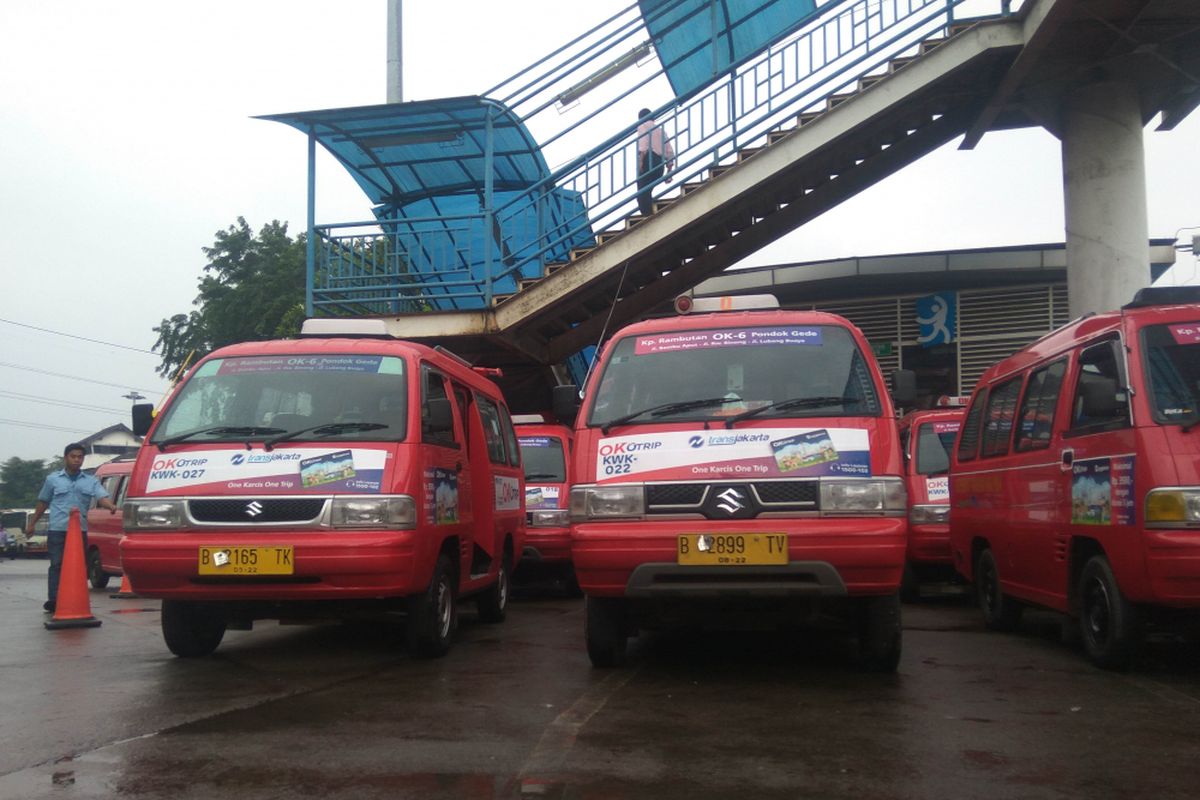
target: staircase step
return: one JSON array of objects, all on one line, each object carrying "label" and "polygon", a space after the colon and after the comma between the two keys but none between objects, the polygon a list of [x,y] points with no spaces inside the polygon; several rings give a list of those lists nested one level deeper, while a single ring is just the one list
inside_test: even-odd
[{"label": "staircase step", "polygon": [[620,235],[622,231],[605,231],[596,235],[597,247],[602,246]]},{"label": "staircase step", "polygon": [[544,272],[547,277],[562,269],[568,265],[562,262],[554,262],[546,264]]},{"label": "staircase step", "polygon": [[797,125],[801,127],[812,122],[822,115],[823,112],[819,111],[807,111],[809,112],[804,112],[798,115],[797,120]]},{"label": "staircase step", "polygon": [[734,165],[717,165],[709,169],[711,178],[716,178],[734,168]]},{"label": "staircase step", "polygon": [[893,59],[889,62],[888,68],[890,73],[894,73],[915,61],[917,57],[913,56],[906,56]]},{"label": "staircase step", "polygon": [[492,302],[492,306],[498,306],[509,299],[515,295],[512,294],[500,294],[496,295],[493,295]]},{"label": "staircase step", "polygon": [[978,23],[978,20],[965,20],[953,22],[949,25],[947,33],[949,39],[972,28]]},{"label": "staircase step", "polygon": [[944,37],[936,37],[922,41],[919,47],[919,54],[924,55],[936,49],[948,40]]},{"label": "staircase step", "polygon": [[591,253],[596,248],[592,247],[587,247],[583,248],[574,248],[570,250],[569,257],[570,261],[573,262],[578,260]]},{"label": "staircase step", "polygon": [[869,75],[861,77],[858,83],[859,91],[862,91],[867,89],[884,79],[887,75]]},{"label": "staircase step", "polygon": [[792,130],[776,130],[768,133],[768,144],[771,145],[775,144],[781,141],[791,134]]},{"label": "staircase step", "polygon": [[680,185],[681,194],[686,195],[698,190],[704,186],[705,182],[701,181],[699,182],[691,182]]},{"label": "staircase step", "polygon": [[518,282],[518,292],[522,292],[528,290],[541,281],[541,278],[534,278],[530,279],[523,279]]},{"label": "staircase step", "polygon": [[766,148],[760,147],[753,147],[751,148],[744,148],[738,151],[737,156],[737,162],[742,163],[760,152]]},{"label": "staircase step", "polygon": [[629,216],[625,219],[626,230],[629,230],[646,221],[649,218],[638,213],[636,213]]},{"label": "staircase step", "polygon": [[856,96],[858,94],[856,93],[845,93],[832,95],[827,98],[827,108],[832,109],[846,102]]},{"label": "staircase step", "polygon": [[671,198],[661,198],[654,201],[653,208],[654,213],[657,213],[669,207],[679,200],[678,196]]}]

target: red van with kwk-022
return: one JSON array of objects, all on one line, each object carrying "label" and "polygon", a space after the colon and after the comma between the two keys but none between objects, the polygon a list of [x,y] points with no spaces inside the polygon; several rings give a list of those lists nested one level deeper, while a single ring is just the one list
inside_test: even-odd
[{"label": "red van with kwk-022", "polygon": [[409,649],[419,656],[439,656],[451,645],[460,597],[474,596],[481,620],[498,623],[506,614],[510,577],[524,547],[523,477],[518,444],[508,411],[497,385],[450,352],[388,337],[382,320],[320,319],[306,322],[300,339],[239,344],[219,349],[199,362],[168,398],[151,425],[144,410],[135,414],[135,433],[149,432],[135,465],[126,502],[122,561],[135,593],[163,599],[162,633],[170,650],[180,656],[203,656],[217,647],[227,627],[247,628],[254,620],[361,615],[370,612],[407,612]]},{"label": "red van with kwk-022", "polygon": [[[862,333],[841,316],[808,311],[780,310],[774,297],[750,296],[676,301],[680,316],[639,322],[615,333],[601,353],[581,404],[573,386],[555,390],[556,415],[567,419],[576,409],[574,470],[571,494],[572,556],[579,583],[586,595],[586,643],[595,666],[614,666],[625,658],[627,638],[641,630],[680,624],[720,624],[787,627],[827,614],[848,619],[857,630],[861,660],[870,669],[895,670],[901,649],[899,589],[907,541],[907,512],[897,422],[880,370]],[[902,393],[911,392],[911,372]]]},{"label": "red van with kwk-022", "polygon": [[1121,310],[1084,317],[1048,335],[987,370],[976,387],[955,448],[951,472],[951,539],[956,568],[974,582],[986,623],[997,630],[1017,627],[1024,605],[1042,606],[1077,617],[1085,651],[1098,666],[1124,668],[1135,659],[1148,625],[1200,624],[1200,371],[1200,287],[1146,288]]}]

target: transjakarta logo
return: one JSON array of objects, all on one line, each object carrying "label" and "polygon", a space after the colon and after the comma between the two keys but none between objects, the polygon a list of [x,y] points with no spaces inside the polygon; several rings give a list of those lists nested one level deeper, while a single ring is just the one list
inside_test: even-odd
[{"label": "transjakarta logo", "polygon": [[170,458],[168,459],[160,459],[154,462],[152,466],[152,470],[165,470],[181,468],[187,468],[203,466],[208,462],[208,458]]},{"label": "transjakarta logo", "polygon": [[636,442],[624,442],[602,445],[599,449],[600,456],[607,455],[656,450],[664,445],[662,441],[654,441]]},{"label": "transjakarta logo", "polygon": [[257,455],[253,455],[249,457],[247,463],[268,463],[278,461],[296,461],[301,460],[301,453],[289,452],[291,453],[276,453]]},{"label": "transjakarta logo", "polygon": [[245,459],[243,454],[238,453],[233,455],[230,460],[232,465],[239,465],[243,463]]},{"label": "transjakarta logo", "polygon": [[[730,434],[716,435],[709,435],[707,442],[709,446],[726,446],[747,443],[770,442],[771,436],[765,433],[757,434]],[[693,444],[692,447],[699,447],[699,444]],[[694,440],[701,437],[693,437]]]},{"label": "transjakarta logo", "polygon": [[702,436],[692,436],[689,440],[689,445],[693,448],[699,448],[703,446],[704,440]]}]

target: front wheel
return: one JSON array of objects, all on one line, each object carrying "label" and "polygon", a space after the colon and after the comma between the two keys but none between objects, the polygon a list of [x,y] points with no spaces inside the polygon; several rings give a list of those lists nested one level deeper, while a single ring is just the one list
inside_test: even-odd
[{"label": "front wheel", "polygon": [[1125,669],[1130,665],[1141,645],[1142,631],[1136,608],[1121,593],[1109,563],[1104,556],[1095,555],[1085,564],[1079,581],[1080,615],[1080,629],[1085,650],[1092,661],[1100,667],[1108,669]]},{"label": "front wheel", "polygon": [[410,651],[419,658],[437,658],[448,652],[457,623],[457,611],[452,564],[445,554],[438,557],[430,583],[426,591],[411,600],[407,630],[407,638]]},{"label": "front wheel", "polygon": [[896,672],[901,655],[902,638],[901,615],[901,603],[899,595],[865,598],[860,601],[858,627],[859,664],[865,669],[872,672]]},{"label": "front wheel", "polygon": [[162,603],[161,622],[163,635],[168,648],[174,655],[185,658],[196,658],[209,655],[219,646],[226,629],[226,621],[220,609],[212,604],[164,599]]},{"label": "front wheel", "polygon": [[478,595],[476,602],[480,621],[487,623],[499,623],[504,621],[510,592],[511,557],[506,553],[501,561],[500,568],[495,583],[485,591]]},{"label": "front wheel", "polygon": [[1000,631],[1012,631],[1018,627],[1022,614],[1022,607],[1002,592],[995,558],[990,548],[985,548],[979,555],[976,562],[974,578],[978,602],[988,629]]},{"label": "front wheel", "polygon": [[594,667],[607,668],[621,666],[625,663],[628,632],[627,625],[627,613],[625,600],[618,598],[594,597],[588,596],[586,600],[586,621],[585,634],[588,653]]},{"label": "front wheel", "polygon": [[111,576],[104,571],[101,561],[99,550],[93,548],[88,555],[88,578],[93,589],[101,590],[107,587]]}]

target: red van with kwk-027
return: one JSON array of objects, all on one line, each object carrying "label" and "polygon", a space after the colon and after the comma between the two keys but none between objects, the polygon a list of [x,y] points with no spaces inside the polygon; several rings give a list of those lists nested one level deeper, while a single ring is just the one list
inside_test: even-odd
[{"label": "red van with kwk-027", "polygon": [[149,432],[135,465],[126,502],[121,557],[135,593],[163,599],[162,627],[167,646],[179,656],[200,656],[216,649],[227,627],[247,628],[254,620],[361,615],[370,612],[407,611],[409,650],[420,656],[439,656],[451,645],[460,597],[474,596],[481,620],[498,623],[506,614],[510,577],[524,546],[523,476],[518,446],[508,410],[496,385],[449,351],[389,338],[381,320],[319,319],[306,322],[300,339],[239,344],[219,349],[199,362],[169,397],[151,425],[146,406],[135,408],[135,433]]},{"label": "red van with kwk-027", "polygon": [[1145,288],[1122,310],[1083,317],[1033,343],[987,370],[977,384],[955,448],[951,472],[951,539],[956,568],[974,583],[987,626],[1005,631],[1017,627],[1025,604],[1046,607],[1078,618],[1083,647],[1096,664],[1114,669],[1128,666],[1136,656],[1148,626],[1200,624],[1200,379],[1200,287]]},{"label": "red van with kwk-027", "polygon": [[[574,386],[555,390],[556,415],[566,419],[577,410],[571,513],[573,563],[586,600],[586,642],[593,665],[612,666],[624,661],[628,637],[642,630],[678,624],[795,625],[826,614],[849,619],[857,631],[861,661],[870,669],[895,670],[901,650],[899,589],[907,541],[907,510],[896,418],[879,367],[863,334],[841,316],[808,311],[780,310],[773,296],[678,299],[679,316],[640,322],[618,331],[604,347],[580,405]],[[904,373],[902,396],[911,396],[911,373]]]}]

